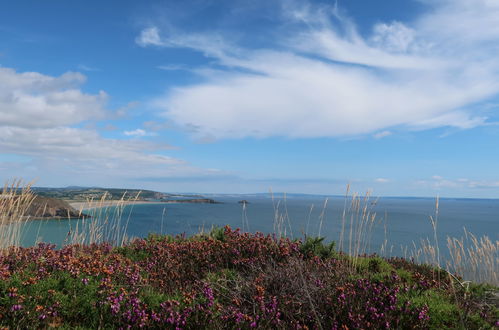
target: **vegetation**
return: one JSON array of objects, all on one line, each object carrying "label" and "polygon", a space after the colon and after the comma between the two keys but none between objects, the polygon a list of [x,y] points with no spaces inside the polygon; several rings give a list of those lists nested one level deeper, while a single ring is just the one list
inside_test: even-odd
[{"label": "vegetation", "polygon": [[185,198],[196,198],[201,197],[196,195],[174,195],[147,190],[127,189],[90,187],[92,188],[82,187],[50,188],[41,187],[33,187],[32,191],[38,195],[66,200],[76,201],[99,200],[105,196],[106,200],[120,200],[126,197],[131,197],[135,198],[137,196],[138,200],[156,200],[178,198],[178,197]]},{"label": "vegetation", "polygon": [[[438,267],[439,251],[428,242],[418,257],[427,252],[429,262],[423,264],[406,258],[386,258],[365,254],[365,248],[374,219],[368,207],[369,199],[355,199],[351,207],[354,212],[345,213],[343,221],[350,230],[341,234],[339,251],[334,242],[325,243],[323,238],[306,236],[304,240],[296,240],[285,237],[287,217],[280,214],[276,204],[276,235],[244,233],[224,226],[192,237],[152,235],[145,239],[130,240],[125,237],[126,221],[121,225],[121,213],[97,215],[73,229],[69,244],[59,249],[52,245],[41,243],[34,247],[20,248],[18,238],[24,222],[23,215],[34,199],[29,187],[22,189],[15,184],[4,188],[0,205],[1,226],[0,247],[0,327],[15,328],[173,328],[178,329],[219,328],[344,329],[354,328],[453,329],[494,329],[499,327],[498,295],[497,276],[496,259],[497,248],[491,241],[472,238],[473,249],[465,249],[465,241],[452,241],[461,252],[452,254],[457,268],[485,257],[486,280],[496,285],[471,283]],[[16,193],[22,197],[14,199],[8,197]],[[435,228],[439,217],[434,218]]]},{"label": "vegetation", "polygon": [[35,327],[69,327],[98,328],[121,327],[176,328],[193,329],[201,327],[217,329],[224,328],[409,328],[420,329],[435,328],[491,329],[499,325],[499,309],[487,302],[487,295],[496,288],[479,284],[464,288],[453,278],[444,274],[437,280],[439,270],[402,259],[385,259],[375,256],[358,257],[354,271],[351,266],[352,258],[334,251],[319,240],[309,239],[305,242],[279,239],[269,235],[243,233],[226,227],[204,235],[198,235],[191,238],[153,235],[146,239],[139,239],[121,247],[113,247],[106,243],[87,246],[71,245],[58,250],[44,243],[30,248],[7,249],[0,259],[0,325],[14,328]]}]

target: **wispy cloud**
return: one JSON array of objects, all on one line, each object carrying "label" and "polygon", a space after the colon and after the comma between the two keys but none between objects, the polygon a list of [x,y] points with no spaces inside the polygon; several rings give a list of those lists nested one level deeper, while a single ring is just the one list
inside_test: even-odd
[{"label": "wispy cloud", "polygon": [[141,129],[134,129],[136,130],[128,131],[123,131],[124,135],[129,136],[146,136],[147,134],[147,132],[145,130]]},{"label": "wispy cloud", "polygon": [[145,28],[136,39],[137,43],[142,46],[189,48],[216,60],[217,65],[225,68],[205,72],[205,82],[196,85],[176,88],[156,100],[156,104],[165,109],[165,115],[180,126],[196,128],[196,135],[211,138],[232,138],[282,136],[297,138],[308,137],[333,137],[369,134],[382,134],[392,128],[425,129],[446,126],[467,129],[485,124],[488,118],[475,105],[489,100],[499,94],[499,64],[493,50],[499,39],[499,7],[495,2],[483,0],[460,0],[454,1],[441,0],[425,3],[428,7],[427,12],[411,23],[395,22],[381,22],[374,26],[369,36],[360,35],[354,23],[334,7],[322,6],[316,7],[306,2],[283,2],[283,21],[293,33],[281,32],[264,47],[252,48],[230,44],[218,33],[184,33],[168,29],[165,33],[156,26]]},{"label": "wispy cloud", "polygon": [[476,180],[465,178],[459,178],[455,179],[445,178],[438,175],[434,175],[428,180],[419,180],[415,182],[417,185],[422,186],[431,187],[437,190],[444,188],[463,189],[463,188],[470,189],[494,189],[499,188],[499,180]]},{"label": "wispy cloud", "polygon": [[147,132],[147,131],[143,129],[138,128],[134,130],[124,131],[123,133],[124,135],[134,137],[141,137],[157,135],[153,132]]},{"label": "wispy cloud", "polygon": [[164,46],[166,45],[164,41],[162,41],[159,35],[159,29],[156,27],[150,27],[141,31],[140,35],[135,40],[137,44],[143,47],[150,46]]},{"label": "wispy cloud", "polygon": [[182,64],[169,64],[167,65],[162,65],[158,66],[158,70],[159,69],[167,71],[187,70],[191,69],[187,66]]},{"label": "wispy cloud", "polygon": [[85,65],[86,64],[79,64],[78,67],[79,70],[90,72],[93,72],[102,71],[98,68],[97,68]]},{"label": "wispy cloud", "polygon": [[388,136],[392,135],[392,132],[388,131],[384,130],[386,131],[384,131],[373,134],[373,137],[376,139],[381,139]]},{"label": "wispy cloud", "polygon": [[232,53],[236,51],[235,47],[228,44],[220,34],[213,32],[191,33],[179,33],[170,29],[169,34],[165,37],[160,36],[160,31],[158,27],[154,26],[142,30],[139,36],[135,40],[137,44],[143,47],[152,46],[161,47],[184,48],[190,48],[201,52],[210,57],[215,57],[221,59],[229,59],[228,53]]}]

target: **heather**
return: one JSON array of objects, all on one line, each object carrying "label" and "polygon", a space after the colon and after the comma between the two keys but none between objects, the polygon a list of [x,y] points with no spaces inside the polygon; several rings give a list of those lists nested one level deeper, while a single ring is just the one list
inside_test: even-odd
[{"label": "heather", "polygon": [[43,328],[52,327],[75,328],[170,328],[187,329],[208,328],[293,328],[300,329],[343,328],[412,328],[416,329],[441,328],[490,329],[499,326],[499,311],[492,295],[498,288],[484,284],[472,284],[439,269],[400,258],[385,259],[374,255],[353,258],[336,250],[334,243],[324,243],[322,239],[308,237],[302,240],[293,240],[259,233],[251,234],[225,227],[191,237],[150,235],[147,239],[137,239],[117,248],[108,243],[85,245],[70,245],[60,248],[43,243],[31,248],[13,247],[4,250],[0,257],[0,325],[12,328]]}]

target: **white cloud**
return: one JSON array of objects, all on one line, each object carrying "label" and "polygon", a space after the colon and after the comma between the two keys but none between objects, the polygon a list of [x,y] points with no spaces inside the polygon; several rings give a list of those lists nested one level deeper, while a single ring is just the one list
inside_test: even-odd
[{"label": "white cloud", "polygon": [[377,178],[376,177],[375,182],[380,183],[386,183],[390,182],[390,180],[385,178]]},{"label": "white cloud", "polygon": [[98,68],[88,66],[84,64],[80,64],[79,66],[78,64],[78,69],[83,71],[94,72],[100,71],[100,69]]},{"label": "white cloud", "polygon": [[388,131],[384,130],[386,131],[382,131],[374,134],[373,136],[375,139],[379,139],[392,135],[392,132]]},{"label": "white cloud", "polygon": [[33,175],[53,178],[71,174],[77,175],[74,180],[94,179],[98,177],[124,179],[129,180],[147,173],[152,176],[163,177],[174,176],[203,175],[212,171],[196,168],[181,160],[163,154],[164,150],[172,149],[169,145],[143,141],[138,138],[155,134],[139,129],[123,132],[134,139],[112,139],[103,137],[94,129],[73,127],[87,121],[92,121],[109,116],[110,112],[103,107],[107,97],[104,92],[96,95],[84,93],[76,87],[85,81],[85,77],[78,73],[67,73],[59,77],[54,77],[33,72],[25,73],[18,73],[11,69],[0,68],[0,153],[28,157],[29,165],[10,162],[1,163],[2,172],[0,178],[9,179],[15,176]]},{"label": "white cloud", "polygon": [[481,180],[483,181],[470,181],[468,185],[471,188],[499,188],[499,180],[493,181],[485,181]]},{"label": "white cloud", "polygon": [[446,126],[467,129],[485,124],[487,119],[482,113],[473,111],[473,106],[497,96],[499,92],[499,63],[493,50],[499,41],[499,6],[490,1],[480,0],[473,1],[461,0],[449,2],[444,0],[431,3],[429,12],[409,25],[398,22],[382,22],[375,25],[371,36],[363,37],[357,31],[353,22],[341,16],[333,8],[289,5],[286,9],[289,13],[287,24],[295,24],[301,27],[301,34],[279,36],[279,52],[272,49],[239,49],[226,43],[223,38],[215,34],[194,34],[172,33],[171,28],[163,39],[157,27],[143,30],[136,42],[142,46],[181,47],[196,50],[215,60],[227,69],[204,71],[205,83],[173,89],[154,103],[165,110],[165,116],[203,138],[233,138],[283,136],[296,138],[349,136],[388,131],[393,127],[415,129],[424,129]]},{"label": "white cloud", "polygon": [[161,37],[160,34],[159,28],[154,26],[142,30],[140,34],[135,41],[139,46],[144,47],[150,46],[165,47],[191,48],[204,53],[206,56],[229,59],[227,53],[237,52],[236,48],[227,44],[223,38],[218,33],[191,33],[187,34],[170,31],[167,37]]},{"label": "white cloud", "polygon": [[371,38],[371,42],[379,48],[382,48],[389,52],[401,53],[405,53],[411,50],[414,45],[415,37],[416,33],[414,29],[409,28],[400,22],[394,22],[390,24],[380,23],[374,26],[373,31],[373,35]]},{"label": "white cloud", "polygon": [[[89,130],[65,127],[27,129],[29,128],[2,127],[2,133],[0,137],[0,151],[7,153],[11,153],[30,157],[34,165],[38,168],[37,175],[43,177],[73,174],[79,176],[72,179],[81,181],[82,177],[92,181],[99,177],[114,178],[120,182],[142,177],[146,172],[148,176],[165,177],[170,177],[196,175],[201,176],[211,172],[210,171],[194,167],[182,160],[163,155],[162,150],[172,149],[167,145],[161,145],[139,140],[124,140],[103,138],[93,130]],[[7,172],[3,172],[0,177],[13,177]],[[16,169],[12,169],[11,173],[15,173]]]},{"label": "white cloud", "polygon": [[163,46],[163,43],[159,35],[159,31],[157,27],[151,27],[141,31],[141,35],[136,38],[136,43],[141,46],[144,47],[152,45],[155,46]]},{"label": "white cloud", "polygon": [[155,132],[149,132],[143,129],[138,128],[138,129],[128,131],[124,131],[123,134],[127,136],[136,137],[154,136],[157,135]]},{"label": "white cloud", "polygon": [[145,130],[141,129],[134,129],[136,130],[128,131],[124,131],[124,135],[129,136],[146,136],[147,134],[147,132]]},{"label": "white cloud", "polygon": [[167,65],[162,65],[158,66],[158,70],[159,69],[167,71],[172,71],[185,70],[189,70],[189,67],[185,66],[187,65],[177,64],[169,64]]},{"label": "white cloud", "polygon": [[476,180],[465,178],[452,179],[448,179],[437,175],[431,176],[431,180],[421,180],[414,182],[418,185],[430,187],[434,189],[438,190],[442,188],[463,189],[486,189],[499,188],[499,180]]},{"label": "white cloud", "polygon": [[79,73],[69,72],[57,77],[48,76],[33,72],[18,73],[10,68],[0,68],[0,125],[36,128],[37,127],[51,127],[76,124],[86,120],[93,120],[103,118],[105,113],[104,106],[107,99],[106,93],[102,92],[98,94],[86,94],[76,88],[85,81],[85,77]]}]

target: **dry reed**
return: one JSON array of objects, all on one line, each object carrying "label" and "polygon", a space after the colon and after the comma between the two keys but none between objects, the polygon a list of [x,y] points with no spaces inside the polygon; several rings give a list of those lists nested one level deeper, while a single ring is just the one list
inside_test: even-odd
[{"label": "dry reed", "polygon": [[21,244],[21,241],[23,229],[29,219],[28,211],[35,197],[35,196],[31,190],[31,184],[23,185],[23,180],[14,180],[10,183],[6,183],[4,186],[0,195],[0,251],[4,251],[10,247],[18,248]]},{"label": "dry reed", "polygon": [[130,201],[135,202],[139,199],[140,192],[135,196],[128,197],[126,191],[121,198],[113,203],[109,204],[109,195],[106,193],[98,200],[91,199],[87,200],[86,204],[80,208],[80,214],[84,211],[91,217],[83,217],[77,220],[74,229],[70,221],[70,229],[67,244],[85,245],[106,242],[116,246],[122,246],[130,240],[127,236],[127,230],[133,206],[132,202],[127,218],[123,222],[123,218],[125,207]]},{"label": "dry reed", "polygon": [[[419,247],[413,241],[412,254],[408,254],[408,247],[401,247],[405,258],[410,257],[417,263],[431,264],[468,280],[499,285],[499,241],[493,241],[488,236],[477,237],[465,229],[463,238],[447,237],[448,259],[442,266],[438,236],[439,197],[435,204],[435,215],[429,217],[433,232],[433,242],[428,238],[421,240]],[[123,246],[129,239],[126,234],[132,209],[124,221],[123,214],[128,201],[136,202],[140,195],[129,197],[125,194],[110,207],[107,202],[108,195],[104,194],[100,200],[87,200],[87,204],[80,209],[80,214],[83,210],[91,216],[76,220],[68,219],[69,231],[66,243],[80,245],[107,242],[117,246]],[[350,189],[348,185],[345,197],[345,205],[341,219],[341,230],[339,234],[339,251],[351,256],[352,270],[357,266],[359,257],[368,251],[374,228],[377,221],[374,210],[377,200],[371,203],[371,192],[362,197],[355,193],[351,196],[349,207],[347,202]],[[0,197],[0,250],[4,251],[10,247],[20,247],[24,227],[29,220],[28,211],[35,197],[30,184],[23,185],[22,180],[15,180],[9,184],[5,184]],[[272,203],[274,210],[274,232],[277,237],[293,236],[291,222],[287,208],[285,194],[283,202],[275,200],[271,190]],[[324,221],[328,201],[326,198],[319,219],[319,237]],[[381,254],[387,256],[388,244],[386,224],[385,219],[385,238],[380,250]],[[243,229],[250,230],[246,212],[246,205],[243,205]],[[313,208],[312,204],[307,222],[307,233]]]}]

